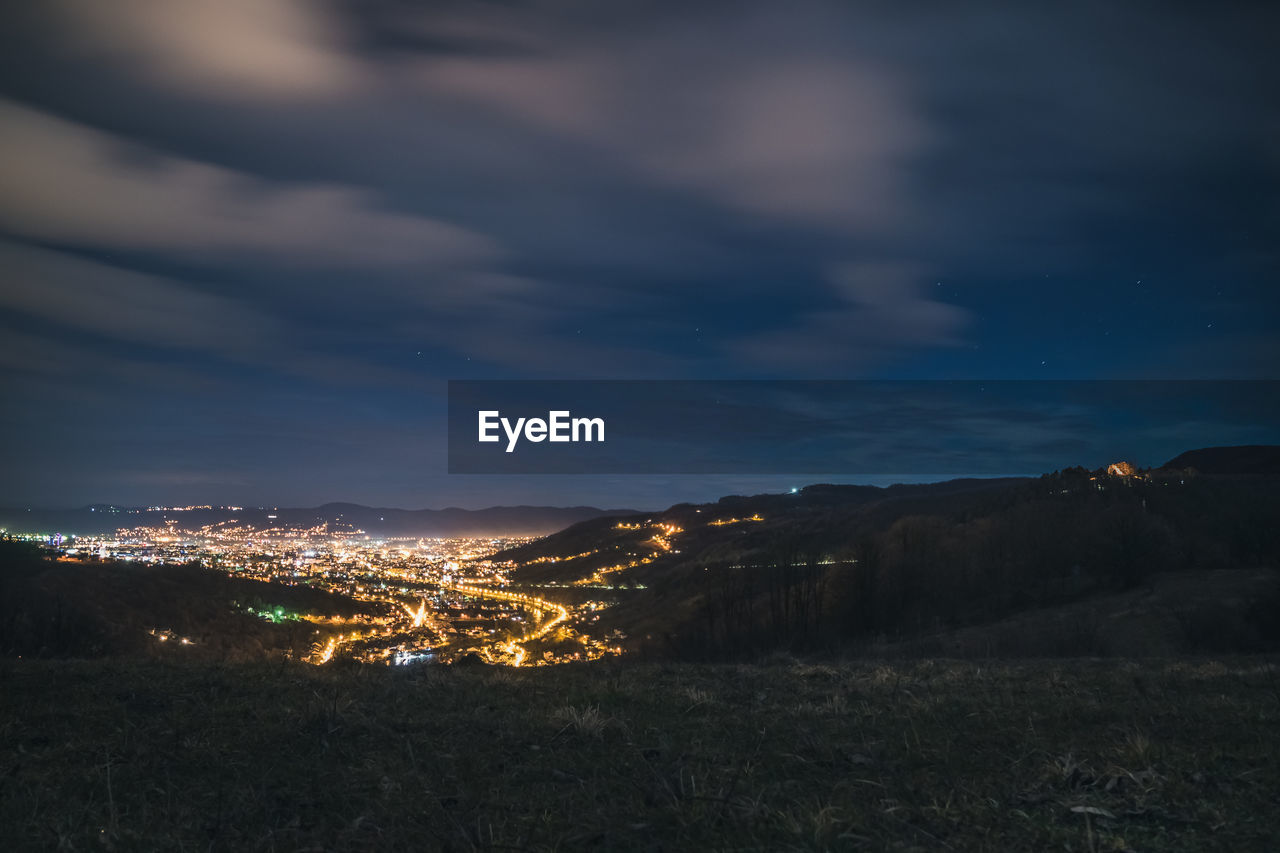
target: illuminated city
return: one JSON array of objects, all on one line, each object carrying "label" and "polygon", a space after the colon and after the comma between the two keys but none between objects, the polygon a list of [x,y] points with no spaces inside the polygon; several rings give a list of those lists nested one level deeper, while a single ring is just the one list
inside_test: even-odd
[{"label": "illuminated city", "polygon": [[[601,636],[593,624],[610,600],[590,599],[567,605],[551,601],[510,582],[512,563],[489,560],[488,555],[532,541],[531,537],[419,538],[374,539],[356,530],[334,531],[328,523],[304,529],[258,528],[227,523],[186,530],[173,521],[162,527],[121,528],[115,536],[70,537],[59,533],[22,536],[57,549],[63,561],[108,560],[164,565],[192,563],[265,583],[309,586],[374,606],[377,615],[362,613],[346,618],[244,608],[267,621],[304,620],[315,622],[316,641],[307,661],[322,665],[343,656],[368,663],[454,662],[472,653],[487,663],[518,666],[589,660],[620,653],[620,631]],[[178,637],[161,625],[148,631],[157,641],[193,645],[197,640]]]},{"label": "illuminated city", "polygon": [[[161,525],[120,527],[114,535],[78,536],[60,533],[19,534],[17,538],[40,543],[64,562],[111,561],[152,565],[196,565],[240,578],[289,587],[303,586],[332,593],[369,607],[346,617],[243,604],[241,610],[269,622],[313,622],[315,639],[305,660],[318,666],[343,658],[378,664],[453,663],[472,655],[489,664],[516,666],[547,665],[623,654],[624,631],[599,625],[601,612],[615,604],[620,588],[614,582],[620,573],[682,552],[675,546],[685,528],[669,520],[619,521],[607,531],[608,545],[577,553],[528,556],[518,561],[494,556],[537,541],[537,537],[374,537],[350,525],[326,520],[304,528],[274,523],[265,527],[233,518],[192,528],[166,516]],[[200,639],[180,636],[159,624],[147,630],[157,643],[198,644]],[[517,583],[512,578],[518,568],[554,568],[556,575]],[[708,530],[765,519],[756,513],[742,518],[719,518],[698,524]],[[151,507],[167,516],[205,507]],[[571,600],[554,599],[577,589]],[[630,583],[628,589],[645,590],[644,584]]]}]

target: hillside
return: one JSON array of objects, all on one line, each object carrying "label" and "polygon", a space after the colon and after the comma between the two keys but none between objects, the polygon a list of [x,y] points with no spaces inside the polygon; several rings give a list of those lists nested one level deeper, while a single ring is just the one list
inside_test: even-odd
[{"label": "hillside", "polygon": [[859,654],[877,658],[931,658],[972,659],[1091,656],[1173,659],[1182,655],[1212,654],[1280,649],[1280,622],[1274,617],[1280,610],[1280,573],[1272,569],[1211,569],[1196,571],[1174,571],[1152,574],[1142,586],[1132,589],[1100,592],[1060,603],[1028,608],[998,620],[949,629],[904,640],[871,642]]},{"label": "hillside", "polygon": [[1257,476],[1280,476],[1280,446],[1270,445],[1246,445],[1244,446],[1212,447],[1184,452],[1164,464],[1162,468],[1179,470],[1192,469],[1201,474],[1214,475]]},{"label": "hillside", "polygon": [[[496,560],[509,559],[521,564],[517,577],[524,582],[571,581],[583,571],[609,570],[621,563],[648,556],[665,565],[679,555],[704,559],[753,552],[780,538],[818,532],[821,527],[836,524],[851,513],[877,515],[898,506],[936,507],[972,494],[1000,491],[1024,480],[1016,478],[964,479],[932,484],[880,486],[814,484],[791,494],[733,495],[708,504],[677,504],[662,512],[619,514],[588,520],[536,541],[493,555]],[[679,529],[679,548],[670,551],[661,547],[661,528]],[[643,580],[648,571],[642,569],[625,575]],[[578,555],[569,567],[564,556]]]},{"label": "hillside", "polygon": [[1174,662],[908,663],[801,663],[776,660],[763,665],[599,664],[542,669],[309,667],[302,665],[181,666],[163,663],[0,661],[0,715],[8,748],[0,751],[0,818],[8,850],[206,850],[1051,850],[1270,851],[1280,830],[1274,792],[1280,790],[1277,668],[1263,660],[1245,658]]},{"label": "hillside", "polygon": [[137,563],[54,561],[27,543],[0,539],[0,657],[166,657],[178,654],[183,660],[230,661],[305,656],[317,638],[316,617],[351,617],[371,611],[369,605],[316,589],[252,580],[194,566],[154,566]]},{"label": "hillside", "polygon": [[[1113,472],[1070,469],[1032,480],[965,481],[889,488],[817,486],[792,494],[726,498],[714,504],[674,506],[663,512],[592,520],[500,555],[512,562],[515,581],[549,591],[598,590],[614,602],[600,618],[601,628],[625,632],[632,652],[677,657],[749,656],[772,650],[853,650],[997,622],[1022,612],[1135,590],[1170,572],[1273,571],[1280,565],[1280,480],[1271,477],[1219,478],[1162,470],[1141,472],[1113,465]],[[1265,622],[1271,587],[1263,585],[1224,613],[1186,618]],[[1244,647],[1269,649],[1279,640],[1260,626],[1239,633]],[[1142,654],[1138,645],[1121,641],[1110,654]],[[1083,637],[1078,648],[1060,648],[1062,654],[1095,653]],[[1018,655],[1017,643],[1005,639],[1002,653]],[[1165,638],[1165,645],[1184,649],[1182,638]]]}]

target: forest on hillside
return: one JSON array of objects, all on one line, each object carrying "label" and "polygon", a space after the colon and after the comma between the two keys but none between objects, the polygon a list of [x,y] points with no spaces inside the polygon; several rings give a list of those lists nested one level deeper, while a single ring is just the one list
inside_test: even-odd
[{"label": "forest on hillside", "polygon": [[[740,541],[720,540],[632,572],[653,594],[633,597],[617,613],[645,634],[651,653],[698,657],[844,648],[916,638],[959,627],[984,624],[1030,610],[1149,588],[1158,575],[1251,568],[1271,570],[1280,581],[1280,487],[1273,478],[1210,478],[1179,474],[1108,477],[1079,467],[997,489],[802,512]],[[1268,591],[1229,611],[1177,613],[1196,643],[1223,646],[1223,650],[1256,651],[1280,645],[1280,595]]]},{"label": "forest on hillside", "polygon": [[316,639],[316,626],[305,615],[351,616],[369,606],[318,589],[235,577],[197,565],[155,565],[109,561],[60,561],[32,543],[0,538],[0,655],[18,657],[175,656],[190,659],[229,661],[304,656]]}]

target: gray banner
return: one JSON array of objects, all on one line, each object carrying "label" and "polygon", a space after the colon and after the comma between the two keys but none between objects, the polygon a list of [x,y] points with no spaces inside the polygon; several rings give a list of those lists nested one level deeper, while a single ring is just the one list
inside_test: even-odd
[{"label": "gray banner", "polygon": [[1187,449],[1206,446],[1280,443],[1280,381],[649,381],[454,381],[449,383],[449,469],[451,473],[752,474],[922,474],[980,476],[1043,472],[1080,464],[1092,466],[1122,459],[1152,467]]}]

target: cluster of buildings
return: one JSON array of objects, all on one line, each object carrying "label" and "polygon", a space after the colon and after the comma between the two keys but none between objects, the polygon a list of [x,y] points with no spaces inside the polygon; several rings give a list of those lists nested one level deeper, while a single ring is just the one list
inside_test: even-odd
[{"label": "cluster of buildings", "polygon": [[[239,577],[288,586],[303,585],[341,595],[367,606],[347,617],[321,613],[290,614],[317,624],[319,638],[308,659],[321,664],[340,656],[391,664],[453,660],[473,654],[493,664],[529,665],[588,659],[619,652],[617,637],[597,637],[591,630],[606,602],[586,601],[568,607],[513,588],[509,577],[513,564],[491,560],[489,555],[530,541],[530,537],[372,538],[361,531],[323,522],[309,528],[265,527],[226,521],[190,529],[167,517],[162,525],[121,528],[112,536],[39,536],[33,538],[56,550],[62,560],[108,560],[154,564],[198,564]],[[270,622],[280,619],[270,608],[245,610]],[[154,631],[157,642],[172,642],[165,631]]]}]

